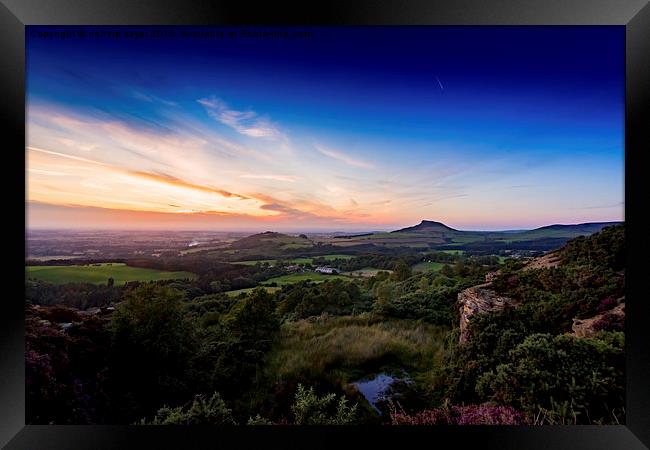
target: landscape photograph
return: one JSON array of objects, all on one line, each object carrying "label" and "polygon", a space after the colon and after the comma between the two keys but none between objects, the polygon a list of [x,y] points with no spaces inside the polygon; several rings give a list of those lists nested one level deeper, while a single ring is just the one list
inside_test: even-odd
[{"label": "landscape photograph", "polygon": [[345,425],[625,425],[625,226],[624,155],[625,33],[620,27],[520,26],[327,27],[26,26],[25,263],[25,364],[26,424],[282,426]]}]

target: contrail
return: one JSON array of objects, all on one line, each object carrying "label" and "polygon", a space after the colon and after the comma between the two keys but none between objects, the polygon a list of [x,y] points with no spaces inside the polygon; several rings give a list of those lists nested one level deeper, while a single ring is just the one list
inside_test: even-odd
[{"label": "contrail", "polygon": [[444,88],[438,76],[436,76],[436,78],[441,89],[442,90],[444,91]]},{"label": "contrail", "polygon": [[85,158],[57,152],[31,146],[26,146],[26,148],[30,150],[47,154],[54,155],[60,157],[76,160],[99,165],[106,166],[107,164],[97,161],[92,160]]}]

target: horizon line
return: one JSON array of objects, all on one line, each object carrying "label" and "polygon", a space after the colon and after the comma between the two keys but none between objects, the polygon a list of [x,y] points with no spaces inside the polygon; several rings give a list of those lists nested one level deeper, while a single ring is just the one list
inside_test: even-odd
[{"label": "horizon line", "polygon": [[87,227],[58,228],[38,227],[25,227],[26,232],[34,231],[69,232],[81,231],[104,232],[192,232],[215,233],[253,233],[257,234],[266,232],[289,233],[307,234],[324,233],[339,233],[352,234],[397,231],[401,229],[416,226],[425,221],[432,222],[436,222],[459,231],[482,232],[504,232],[527,231],[553,226],[573,226],[590,224],[613,223],[625,223],[625,219],[619,220],[612,220],[588,222],[566,223],[555,223],[529,228],[510,228],[488,229],[474,228],[466,229],[456,228],[443,222],[428,219],[424,219],[416,225],[408,225],[397,228],[391,228],[359,229],[358,231],[350,230],[320,228],[302,229],[287,229],[279,228],[273,229],[251,228],[229,229],[206,229],[198,228],[194,229],[170,228],[109,228]]}]

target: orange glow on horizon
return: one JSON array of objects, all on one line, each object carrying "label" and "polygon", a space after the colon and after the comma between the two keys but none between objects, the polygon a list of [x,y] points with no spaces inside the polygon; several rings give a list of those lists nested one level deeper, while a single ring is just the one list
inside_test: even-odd
[{"label": "orange glow on horizon", "polygon": [[[106,227],[231,229],[236,228],[260,229],[271,227],[288,229],[377,230],[413,225],[424,219],[436,220],[460,229],[498,229],[603,220],[603,210],[587,208],[558,210],[545,190],[523,196],[503,186],[489,188],[501,179],[486,179],[484,185],[473,179],[483,168],[467,162],[456,165],[432,159],[414,167],[368,160],[341,150],[316,144],[311,148],[296,147],[286,134],[279,134],[277,140],[259,143],[253,137],[244,143],[230,139],[180,113],[175,113],[174,120],[178,125],[170,132],[160,133],[131,127],[119,121],[80,117],[72,111],[50,105],[37,104],[28,109],[26,161],[26,206],[30,227]],[[612,206],[613,218],[622,207]],[[474,186],[464,185],[471,178]]]}]

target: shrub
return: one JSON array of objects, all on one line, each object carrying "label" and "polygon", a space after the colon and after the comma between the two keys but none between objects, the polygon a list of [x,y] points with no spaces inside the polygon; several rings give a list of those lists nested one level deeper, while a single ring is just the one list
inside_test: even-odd
[{"label": "shrub", "polygon": [[295,397],[295,403],[290,407],[295,417],[294,424],[299,425],[345,425],[354,423],[358,405],[356,404],[351,407],[347,407],[347,401],[344,396],[341,396],[334,412],[330,412],[332,401],[337,397],[333,392],[322,397],[317,396],[312,387],[307,391],[302,384],[298,384],[298,388]]},{"label": "shrub", "polygon": [[260,416],[260,414],[257,414],[255,418],[250,417],[247,423],[247,425],[272,425],[272,422]]},{"label": "shrub", "polygon": [[529,336],[509,353],[510,362],[498,365],[495,370],[486,372],[479,378],[476,387],[479,394],[501,404],[510,405],[532,414],[542,411],[550,411],[556,416],[570,422],[588,423],[609,418],[612,409],[618,406],[622,409],[624,404],[623,349],[623,333],[604,333],[592,339],[578,338],[571,335],[552,336],[548,334],[536,334]]},{"label": "shrub", "polygon": [[197,396],[189,408],[180,407],[172,408],[165,406],[159,409],[156,415],[150,423],[143,419],[139,423],[143,425],[237,425],[230,410],[216,391],[207,401],[204,396]]}]

